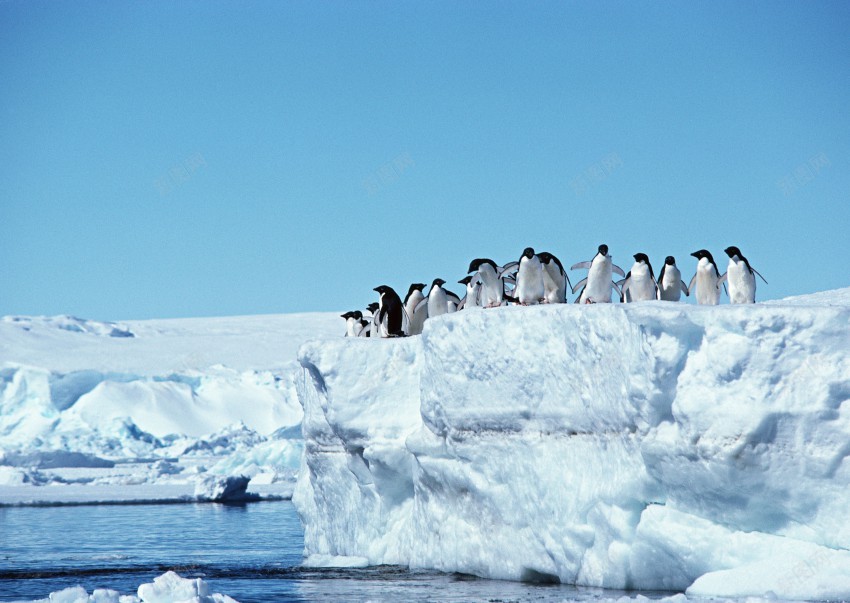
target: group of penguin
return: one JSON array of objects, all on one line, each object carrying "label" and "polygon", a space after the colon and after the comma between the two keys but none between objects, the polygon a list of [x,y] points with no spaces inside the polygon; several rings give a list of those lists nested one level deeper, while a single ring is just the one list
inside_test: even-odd
[{"label": "group of penguin", "polygon": [[[400,337],[421,334],[425,322],[428,318],[465,309],[478,308],[491,308],[509,304],[530,305],[567,302],[567,291],[580,292],[574,303],[586,304],[611,302],[612,291],[616,291],[624,303],[649,300],[679,301],[683,292],[687,297],[693,292],[699,305],[718,305],[722,288],[726,288],[731,304],[755,303],[756,275],[768,283],[750,264],[737,247],[731,246],[724,250],[730,260],[726,273],[721,274],[710,252],[703,249],[690,254],[698,260],[696,272],[688,285],[684,283],[673,256],[667,256],[657,279],[646,253],[634,253],[635,262],[628,274],[613,263],[607,245],[601,244],[592,260],[575,263],[570,270],[587,269],[587,276],[572,286],[560,260],[549,252],[536,253],[530,246],[524,250],[519,260],[500,266],[488,258],[475,259],[469,264],[468,275],[458,282],[467,286],[463,299],[443,287],[447,283],[441,278],[434,279],[427,296],[423,294],[424,283],[412,283],[404,300],[390,286],[382,285],[374,289],[381,297],[367,307],[369,316],[358,310],[340,315],[346,320],[346,337]],[[614,273],[624,278],[614,282]]]}]

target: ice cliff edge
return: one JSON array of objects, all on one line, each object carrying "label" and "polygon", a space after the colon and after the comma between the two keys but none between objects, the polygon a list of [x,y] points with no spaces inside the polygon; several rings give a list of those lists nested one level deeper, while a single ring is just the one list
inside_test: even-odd
[{"label": "ice cliff edge", "polygon": [[796,302],[708,308],[662,302],[622,305],[513,307],[456,313],[428,321],[423,336],[377,342],[359,338],[305,343],[298,355],[304,372],[297,389],[304,411],[305,454],[294,499],[305,526],[305,551],[311,563],[399,564],[503,579],[551,581],[618,588],[686,590],[693,595],[743,596],[773,593],[782,598],[847,598],[850,592],[850,307]]}]

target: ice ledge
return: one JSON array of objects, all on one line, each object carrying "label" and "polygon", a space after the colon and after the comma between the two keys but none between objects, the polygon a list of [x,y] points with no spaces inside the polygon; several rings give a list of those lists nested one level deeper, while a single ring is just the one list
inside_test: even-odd
[{"label": "ice ledge", "polygon": [[348,340],[304,344],[298,355],[304,371],[297,390],[304,409],[305,455],[294,499],[305,526],[305,553],[313,558],[361,557],[371,564],[398,564],[509,579],[545,579],[590,586],[683,590],[693,594],[819,598],[850,597],[850,529],[845,514],[850,505],[850,375],[850,308],[779,305],[705,308],[665,303],[627,305],[551,306],[464,312],[429,321],[422,337],[391,341]]}]

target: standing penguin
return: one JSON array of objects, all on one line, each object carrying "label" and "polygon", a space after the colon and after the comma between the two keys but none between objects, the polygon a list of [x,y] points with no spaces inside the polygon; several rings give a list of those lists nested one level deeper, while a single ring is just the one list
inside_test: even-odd
[{"label": "standing penguin", "polygon": [[703,305],[718,305],[720,297],[720,289],[722,284],[726,279],[726,274],[721,275],[710,252],[704,249],[692,253],[691,255],[699,260],[696,272],[688,287],[689,291],[694,291],[694,286],[696,286],[696,291],[695,296],[698,304]]},{"label": "standing penguin", "polygon": [[419,314],[416,313],[416,308],[425,298],[422,291],[426,285],[423,283],[412,283],[404,301],[404,307],[408,320],[408,324],[407,335],[414,335],[421,334],[426,314],[425,310],[420,310]]},{"label": "standing penguin", "polygon": [[516,286],[514,292],[514,296],[521,305],[537,305],[544,298],[545,288],[543,273],[543,268],[540,260],[531,247],[527,247],[523,252],[519,260],[519,265],[516,277]]},{"label": "standing penguin", "polygon": [[767,282],[761,274],[751,267],[746,257],[742,255],[738,247],[730,246],[725,249],[725,253],[729,256],[730,260],[727,270],[728,295],[732,304],[751,303],[755,303],[756,282],[755,277],[756,273],[767,285]]},{"label": "standing penguin", "polygon": [[612,280],[612,274],[616,273],[625,277],[623,270],[612,262],[612,258],[608,253],[608,247],[605,243],[598,246],[598,252],[591,261],[580,262],[573,265],[570,270],[588,269],[588,276],[580,281],[573,287],[572,292],[574,293],[581,288],[581,294],[575,303],[610,303],[612,287],[616,288],[616,284]]},{"label": "standing penguin", "polygon": [[481,282],[477,274],[474,279],[470,274],[457,282],[466,286],[466,294],[458,306],[458,310],[465,309],[480,308],[479,298],[481,290]]},{"label": "standing penguin", "polygon": [[469,266],[468,273],[476,272],[481,285],[479,297],[479,304],[486,308],[490,308],[499,306],[503,303],[504,297],[504,282],[501,278],[501,269],[497,266],[493,260],[486,258],[473,259]]},{"label": "standing penguin", "polygon": [[415,311],[418,312],[424,308],[425,312],[425,320],[451,312],[455,311],[460,302],[460,298],[452,292],[447,290],[442,287],[445,283],[444,279],[436,278],[433,282],[428,295],[424,300],[420,302]]},{"label": "standing penguin", "polygon": [[567,289],[570,285],[569,280],[559,259],[549,252],[540,252],[538,256],[543,267],[544,287],[544,298],[547,303],[565,303]]},{"label": "standing penguin", "polygon": [[681,278],[681,273],[677,267],[673,256],[667,256],[658,278],[658,292],[660,300],[669,301],[679,301],[681,297],[681,293],[684,292],[686,296],[689,296],[689,290],[687,286]]},{"label": "standing penguin", "polygon": [[378,323],[378,318],[379,302],[372,302],[367,306],[367,310],[372,314],[369,329],[369,337],[376,338],[381,337],[381,332],[380,323]]},{"label": "standing penguin", "polygon": [[[382,285],[373,289],[380,294],[380,298],[378,316],[378,323],[387,334],[382,333],[383,337],[400,337],[404,336],[403,329],[402,331],[404,310],[402,301],[396,292],[390,287],[386,285]],[[386,325],[383,324],[386,319]]]},{"label": "standing penguin", "polygon": [[655,300],[657,297],[657,286],[654,274],[648,256],[643,253],[634,254],[635,263],[622,282],[621,297],[621,301],[635,302],[640,301]]},{"label": "standing penguin", "polygon": [[362,311],[350,311],[341,315],[346,321],[346,337],[357,337],[359,334],[361,329]]}]

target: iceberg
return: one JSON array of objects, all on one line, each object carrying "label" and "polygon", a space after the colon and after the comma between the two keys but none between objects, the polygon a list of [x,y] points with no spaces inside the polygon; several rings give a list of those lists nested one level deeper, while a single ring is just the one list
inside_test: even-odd
[{"label": "iceberg", "polygon": [[500,579],[566,583],[596,587],[684,591],[690,596],[767,597],[821,599],[850,597],[850,434],[850,289],[783,301],[743,306],[704,307],[666,302],[516,307],[450,314],[427,321],[422,336],[395,340],[345,339],[305,343],[297,354],[303,371],[296,385],[303,412],[304,455],[293,498],[304,525],[307,564],[392,564]]}]

